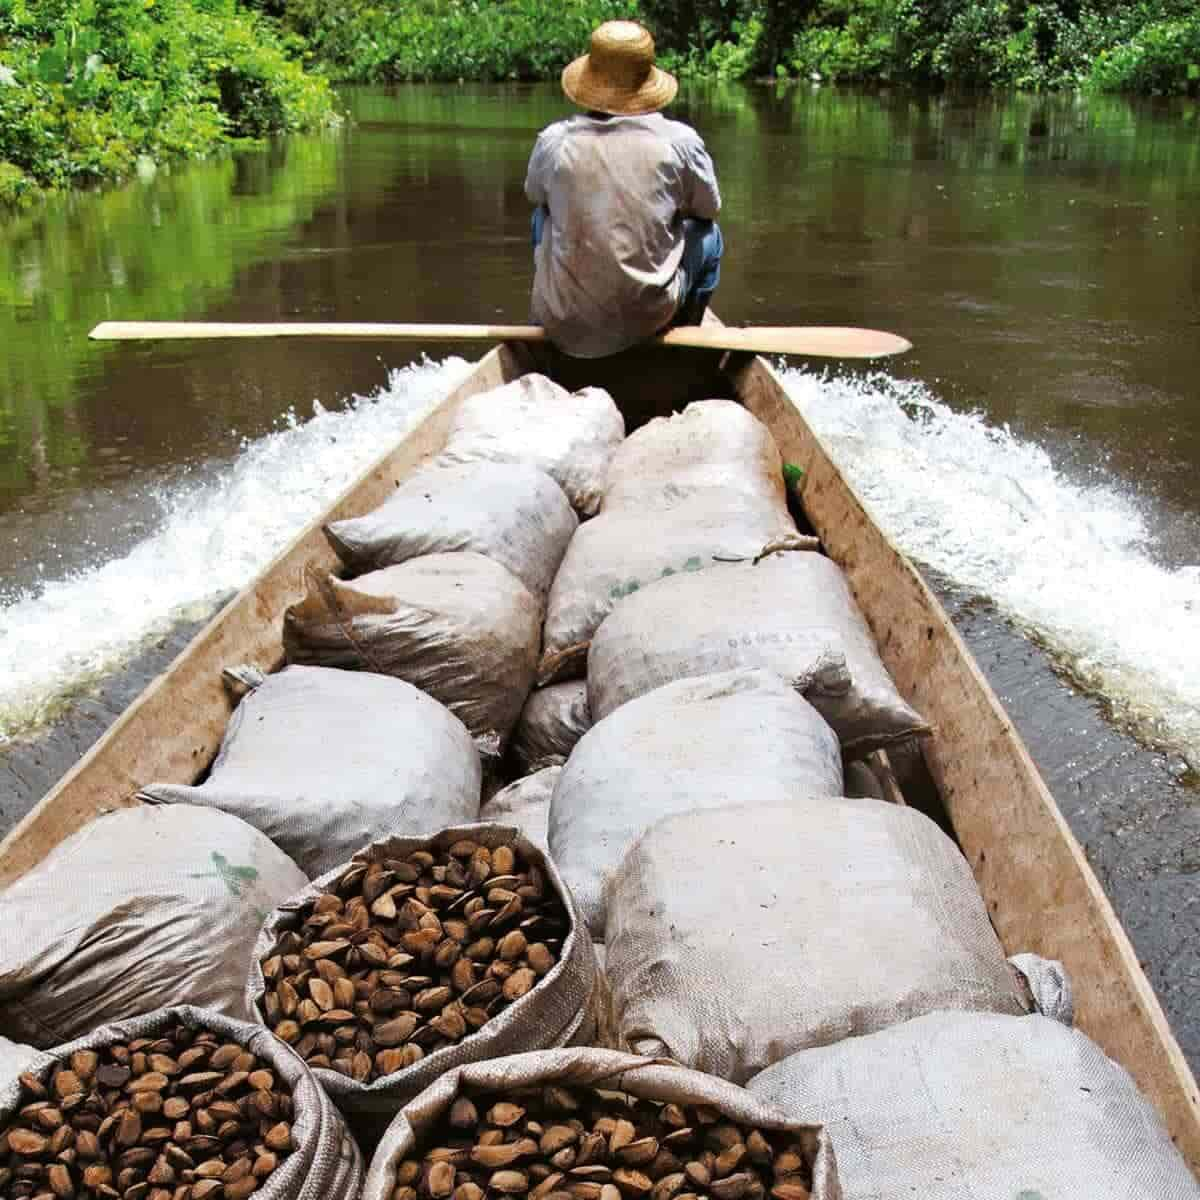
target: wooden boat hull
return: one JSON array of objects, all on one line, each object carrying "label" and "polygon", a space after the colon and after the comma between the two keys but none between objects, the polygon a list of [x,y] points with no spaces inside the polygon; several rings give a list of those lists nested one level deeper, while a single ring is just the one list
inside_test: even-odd
[{"label": "wooden boat hull", "polygon": [[924,765],[972,868],[1006,952],[1031,951],[1063,961],[1073,981],[1078,1025],[1127,1068],[1158,1109],[1193,1170],[1200,1173],[1200,1103],[1196,1083],[1124,930],[1014,728],[941,606],[905,557],[887,540],[763,359],[700,352],[694,357],[647,350],[592,363],[564,358],[545,348],[500,346],[486,355],[462,384],[423,415],[406,436],[285,549],[256,581],[232,599],[49,794],[0,844],[0,888],[22,875],[60,841],[97,815],[132,802],[137,787],[149,780],[193,783],[215,755],[232,708],[220,672],[230,663],[251,662],[268,671],[282,664],[281,614],[303,594],[302,571],[308,563],[331,568],[336,561],[319,527],[329,520],[359,514],[379,504],[403,478],[443,447],[453,414],[464,399],[539,368],[572,388],[591,382],[611,390],[632,428],[697,398],[735,395],[770,428],[785,459],[804,468],[803,506],[828,553],[844,570],[898,688],[936,727],[923,746]]}]

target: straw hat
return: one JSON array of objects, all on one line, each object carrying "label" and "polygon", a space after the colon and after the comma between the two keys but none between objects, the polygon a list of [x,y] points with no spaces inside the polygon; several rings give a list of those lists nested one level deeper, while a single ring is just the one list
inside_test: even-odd
[{"label": "straw hat", "polygon": [[564,69],[561,79],[563,89],[568,98],[580,107],[613,115],[634,115],[656,112],[674,100],[679,84],[672,75],[656,67],[654,41],[648,30],[633,21],[609,21],[599,26],[591,35],[589,53],[573,61]]}]

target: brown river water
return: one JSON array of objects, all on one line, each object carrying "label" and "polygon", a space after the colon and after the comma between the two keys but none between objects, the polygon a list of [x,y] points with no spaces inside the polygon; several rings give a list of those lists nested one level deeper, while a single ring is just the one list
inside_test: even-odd
[{"label": "brown river water", "polygon": [[[905,333],[917,349],[881,372],[789,363],[788,385],[883,525],[923,567],[1003,700],[1119,911],[1193,1066],[1200,1065],[1200,413],[1200,107],[1109,98],[939,97],[802,87],[686,90],[675,112],[704,132],[722,179],[727,257],[715,304],[726,321],[772,324],[858,324]],[[118,190],[69,198],[0,223],[0,833],[30,807],[212,612],[465,368],[443,345],[412,352],[393,346],[246,343],[99,346],[84,336],[102,318],[525,321],[531,270],[523,170],[536,130],[568,111],[553,87],[461,86],[348,90],[344,128],[146,177]]]}]

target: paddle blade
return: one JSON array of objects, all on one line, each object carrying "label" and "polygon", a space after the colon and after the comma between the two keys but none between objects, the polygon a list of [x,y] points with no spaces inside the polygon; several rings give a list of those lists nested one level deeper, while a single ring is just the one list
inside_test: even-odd
[{"label": "paddle blade", "polygon": [[889,356],[906,352],[912,348],[911,343],[903,337],[884,331],[847,327],[744,327],[703,325],[680,327],[671,330],[657,340],[666,345],[737,350],[757,354],[866,359]]}]

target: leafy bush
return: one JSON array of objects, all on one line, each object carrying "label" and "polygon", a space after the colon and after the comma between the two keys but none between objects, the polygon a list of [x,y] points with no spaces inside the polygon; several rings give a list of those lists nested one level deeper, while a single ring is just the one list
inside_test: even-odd
[{"label": "leafy bush", "polygon": [[395,8],[378,5],[371,0],[294,0],[285,8],[288,26],[306,38],[336,78],[349,81],[392,80],[528,80],[554,77],[570,59],[585,51],[592,28],[606,20],[636,16],[636,0],[440,0],[421,0]]},{"label": "leafy bush", "polygon": [[6,164],[0,196],[9,203],[29,194],[35,186],[51,188],[128,176],[142,160],[206,154],[228,140],[316,126],[333,118],[332,97],[325,79],[305,73],[294,46],[286,43],[260,15],[240,10],[232,0],[0,0],[0,161]]},{"label": "leafy bush", "polygon": [[1146,25],[1128,40],[1101,52],[1093,65],[1088,78],[1089,83],[1098,90],[1170,94],[1200,92],[1200,14],[1193,12],[1190,16],[1169,20],[1154,21]]}]

